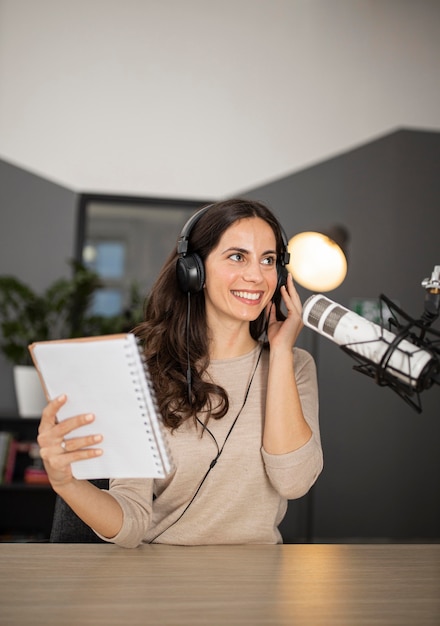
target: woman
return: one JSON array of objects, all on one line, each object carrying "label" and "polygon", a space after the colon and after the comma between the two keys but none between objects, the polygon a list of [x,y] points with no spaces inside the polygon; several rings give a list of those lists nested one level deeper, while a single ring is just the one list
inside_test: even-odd
[{"label": "woman", "polygon": [[[53,488],[102,539],[127,547],[153,542],[174,544],[281,543],[278,526],[286,512],[287,500],[305,495],[323,469],[318,420],[318,397],[314,362],[307,352],[293,347],[301,329],[301,304],[290,275],[283,284],[287,252],[284,233],[274,215],[261,203],[244,200],[230,200],[205,207],[185,225],[176,250],[168,258],[149,297],[144,322],[135,331],[142,340],[176,470],[164,479],[112,479],[109,491],[101,491],[89,482],[73,479],[70,463],[103,453],[98,449],[86,447],[101,441],[101,435],[63,439],[81,425],[94,420],[93,415],[78,415],[57,424],[56,413],[67,399],[63,396],[50,402],[43,412],[38,438],[44,463]],[[286,315],[279,310],[281,299]]]}]

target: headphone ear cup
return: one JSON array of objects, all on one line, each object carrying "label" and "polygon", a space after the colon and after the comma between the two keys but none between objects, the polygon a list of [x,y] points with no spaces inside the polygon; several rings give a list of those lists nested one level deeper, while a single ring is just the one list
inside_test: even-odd
[{"label": "headphone ear cup", "polygon": [[201,258],[198,254],[191,254],[184,257],[180,257],[177,259],[176,270],[177,280],[179,288],[185,293],[197,293],[203,289],[205,278],[205,274],[203,262]]},{"label": "headphone ear cup", "polygon": [[275,289],[275,293],[278,294],[280,293],[280,290],[283,285],[286,285],[287,281],[288,272],[286,266],[284,265],[278,264],[278,277],[277,288]]}]

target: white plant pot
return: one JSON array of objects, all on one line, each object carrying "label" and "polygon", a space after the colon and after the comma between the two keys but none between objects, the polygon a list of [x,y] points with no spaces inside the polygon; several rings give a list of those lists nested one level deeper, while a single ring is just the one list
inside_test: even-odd
[{"label": "white plant pot", "polygon": [[39,417],[47,402],[36,368],[32,366],[14,366],[14,381],[19,417]]}]

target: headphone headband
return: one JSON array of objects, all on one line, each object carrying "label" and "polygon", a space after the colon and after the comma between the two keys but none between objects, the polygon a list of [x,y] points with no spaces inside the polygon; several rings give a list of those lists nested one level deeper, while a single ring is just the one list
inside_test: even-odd
[{"label": "headphone headband", "polygon": [[207,206],[200,209],[193,215],[192,215],[184,225],[180,234],[177,245],[177,253],[182,257],[186,256],[188,247],[189,236],[194,226],[199,220],[206,211],[213,205],[211,204]]}]

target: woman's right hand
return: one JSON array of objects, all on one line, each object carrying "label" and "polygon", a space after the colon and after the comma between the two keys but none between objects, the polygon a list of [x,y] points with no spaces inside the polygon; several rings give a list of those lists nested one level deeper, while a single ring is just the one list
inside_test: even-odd
[{"label": "woman's right hand", "polygon": [[55,491],[76,480],[72,474],[71,463],[75,461],[93,458],[102,455],[102,449],[89,447],[102,441],[102,436],[98,434],[85,436],[65,438],[79,428],[94,421],[94,416],[90,414],[82,414],[57,422],[57,411],[65,404],[67,397],[62,395],[48,403],[43,411],[39,427],[37,440],[40,448],[40,453],[51,484]]}]

